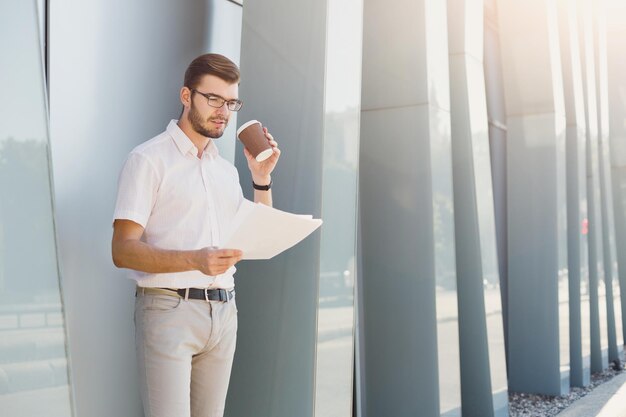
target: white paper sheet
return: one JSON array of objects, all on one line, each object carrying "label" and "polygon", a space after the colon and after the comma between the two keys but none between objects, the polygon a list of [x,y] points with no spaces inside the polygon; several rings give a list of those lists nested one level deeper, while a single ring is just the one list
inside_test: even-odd
[{"label": "white paper sheet", "polygon": [[243,259],[269,259],[299,243],[322,224],[322,219],[313,219],[311,215],[298,215],[278,210],[259,203],[253,203],[248,200],[244,200],[232,224],[232,229],[224,241],[223,248],[234,249],[239,249],[243,251]]}]

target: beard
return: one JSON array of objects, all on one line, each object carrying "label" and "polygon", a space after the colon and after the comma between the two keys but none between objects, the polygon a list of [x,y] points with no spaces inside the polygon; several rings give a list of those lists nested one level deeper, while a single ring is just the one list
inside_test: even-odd
[{"label": "beard", "polygon": [[[228,123],[228,119],[219,117],[209,118],[211,119],[204,120],[193,104],[192,101],[190,110],[188,114],[188,120],[195,131],[202,136],[214,139],[219,138],[222,136]],[[213,120],[223,120],[225,123],[222,128],[215,128],[213,129],[205,126],[205,124]]]}]

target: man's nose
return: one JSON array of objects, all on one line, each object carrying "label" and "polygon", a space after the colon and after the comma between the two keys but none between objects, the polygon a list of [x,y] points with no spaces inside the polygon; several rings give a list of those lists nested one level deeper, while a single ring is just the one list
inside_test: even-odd
[{"label": "man's nose", "polygon": [[227,103],[223,103],[225,104],[219,108],[216,109],[216,114],[218,114],[222,116],[229,116],[227,115],[231,112],[230,111],[227,106]]}]

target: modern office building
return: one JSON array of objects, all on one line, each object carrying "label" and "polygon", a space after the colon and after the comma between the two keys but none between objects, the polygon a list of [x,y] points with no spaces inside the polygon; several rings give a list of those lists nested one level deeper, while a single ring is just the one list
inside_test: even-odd
[{"label": "modern office building", "polygon": [[236,277],[239,316],[238,343],[226,407],[226,417],[496,417],[507,416],[509,391],[561,395],[572,387],[589,385],[590,374],[605,369],[623,356],[626,303],[626,7],[614,0],[396,0],[273,0],[135,1],[1,0],[0,9],[0,417],[141,417],[133,334],[134,284],[111,262],[110,245],[118,173],[130,149],[163,131],[181,113],[178,96],[187,64],[205,52],[223,53],[241,66],[241,109],[217,143],[221,155],[237,166],[246,198],[253,193],[241,145],[234,140],[236,127],[253,118],[262,121],[278,141],[283,154],[273,177],[274,207],[323,218],[324,225],[302,243],[269,261],[241,261]]}]

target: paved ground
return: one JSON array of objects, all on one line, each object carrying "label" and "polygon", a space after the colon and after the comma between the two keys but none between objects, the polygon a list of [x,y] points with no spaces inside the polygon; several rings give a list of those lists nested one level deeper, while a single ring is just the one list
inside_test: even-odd
[{"label": "paved ground", "polygon": [[599,386],[587,395],[573,403],[567,408],[557,415],[557,417],[626,417],[626,373],[622,373],[609,381]]}]

